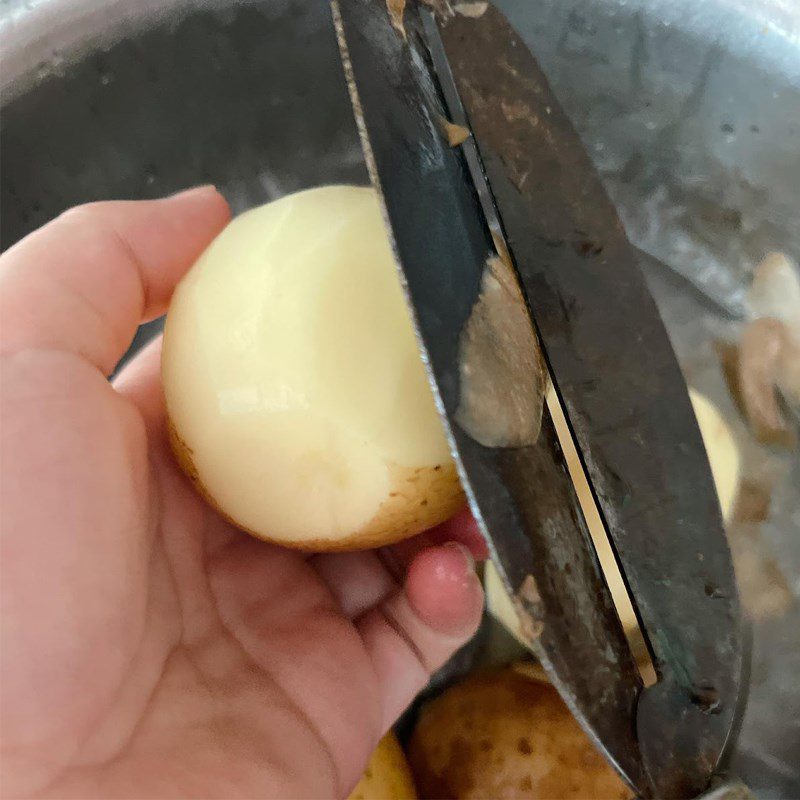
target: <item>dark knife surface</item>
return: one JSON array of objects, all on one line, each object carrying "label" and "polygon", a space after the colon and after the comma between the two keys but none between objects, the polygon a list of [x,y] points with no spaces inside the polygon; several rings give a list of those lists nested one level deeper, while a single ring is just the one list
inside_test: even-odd
[{"label": "dark knife surface", "polygon": [[440,118],[447,113],[434,79],[418,13],[410,7],[405,14],[406,41],[391,25],[384,5],[366,0],[338,0],[333,6],[349,82],[371,176],[382,197],[402,275],[466,489],[507,587],[523,607],[532,646],[574,713],[633,787],[646,786],[635,739],[634,706],[641,682],[586,528],[550,417],[545,411],[538,445],[520,448],[485,448],[472,439],[453,421],[459,401],[459,340],[477,298],[487,257],[494,252],[493,240],[461,150],[450,146],[442,133]]},{"label": "dark knife surface", "polygon": [[638,700],[637,726],[644,759],[660,797],[691,797],[705,788],[728,738],[737,709],[742,663],[740,611],[733,569],[716,493],[697,423],[674,352],[617,215],[577,135],[557,101],[539,65],[500,13],[490,6],[478,20],[454,14],[441,24],[441,37],[458,92],[463,103],[552,372],[661,680]]},{"label": "dark knife surface", "polygon": [[409,298],[467,491],[508,588],[527,611],[529,627],[542,628],[532,645],[575,714],[628,781],[643,795],[692,797],[706,786],[730,730],[738,693],[741,662],[737,594],[715,492],[685,385],[656,309],[636,265],[636,256],[575,132],[560,109],[538,65],[502,16],[491,7],[478,19],[444,15],[440,34],[544,349],[662,680],[638,698],[641,686],[575,498],[551,420],[545,412],[540,439],[534,447],[489,450],[476,443],[453,422],[459,398],[459,337],[475,303],[492,239],[473,176],[461,149],[448,146],[439,121],[449,113],[429,51],[419,9],[410,4],[405,11],[405,37],[393,26],[383,1],[335,0],[334,14],[371,176],[383,200]]}]

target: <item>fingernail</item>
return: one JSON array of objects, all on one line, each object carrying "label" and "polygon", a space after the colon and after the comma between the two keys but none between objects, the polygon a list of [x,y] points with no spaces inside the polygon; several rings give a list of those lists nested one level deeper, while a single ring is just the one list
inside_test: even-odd
[{"label": "fingernail", "polygon": [[484,602],[483,592],[480,580],[474,569],[474,561],[468,549],[460,542],[449,542],[442,545],[429,548],[418,555],[411,564],[405,583],[405,591],[409,602],[421,620],[434,631],[449,636],[453,636],[463,641],[475,631],[479,625]]},{"label": "fingernail", "polygon": [[464,564],[464,576],[475,573],[475,561],[470,550],[460,542],[452,541],[445,544],[443,547],[454,550],[461,554]]},{"label": "fingernail", "polygon": [[213,184],[204,184],[197,186],[188,188],[168,196],[168,199],[188,198],[190,196],[203,194],[212,191],[217,192],[216,186]]}]

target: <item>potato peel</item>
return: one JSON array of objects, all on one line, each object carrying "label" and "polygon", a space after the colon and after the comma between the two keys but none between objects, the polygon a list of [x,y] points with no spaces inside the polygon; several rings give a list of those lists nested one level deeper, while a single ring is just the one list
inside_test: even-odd
[{"label": "potato peel", "polygon": [[465,142],[471,135],[470,129],[451,122],[444,118],[440,118],[440,125],[445,136],[450,146],[453,147],[459,146]]},{"label": "potato peel", "polygon": [[389,14],[392,25],[398,33],[400,33],[404,40],[408,40],[404,22],[404,16],[406,4],[406,0],[386,0],[387,9]]},{"label": "potato peel", "polygon": [[785,352],[789,347],[785,326],[778,320],[771,318],[760,318],[747,325],[741,338],[738,350],[738,389],[745,414],[756,437],[764,443],[793,448],[796,442],[796,433],[780,407],[776,388]]},{"label": "potato peel", "polygon": [[454,6],[455,13],[465,17],[477,19],[483,16],[488,9],[488,2],[482,1],[477,2],[467,2],[459,3]]},{"label": "potato peel", "polygon": [[534,444],[539,438],[547,377],[542,354],[528,314],[527,306],[512,269],[501,257],[493,256],[486,262],[480,294],[462,334],[459,353],[461,386],[456,422],[476,441],[487,447],[520,447]]},{"label": "potato peel", "polygon": [[772,318],[781,321],[786,327],[790,335],[800,347],[800,272],[792,260],[782,253],[773,252],[767,255],[755,269],[753,278],[747,297],[748,305],[754,318]]}]

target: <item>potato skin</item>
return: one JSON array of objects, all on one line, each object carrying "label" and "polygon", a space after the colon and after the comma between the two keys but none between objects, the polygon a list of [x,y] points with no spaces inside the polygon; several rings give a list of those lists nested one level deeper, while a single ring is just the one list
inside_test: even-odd
[{"label": "potato skin", "polygon": [[364,774],[347,800],[416,800],[417,796],[410,769],[404,754],[394,733],[390,731],[381,739],[368,764]]},{"label": "potato skin", "polygon": [[422,710],[409,747],[409,759],[420,798],[453,798],[457,800],[502,800],[509,798],[552,800],[620,800],[631,797],[631,793],[595,749],[552,687],[512,667],[471,676],[428,703]]},{"label": "potato skin", "polygon": [[449,519],[465,506],[466,500],[455,465],[451,462],[432,466],[410,468],[394,466],[390,468],[391,491],[388,498],[383,502],[375,516],[356,533],[344,540],[318,540],[316,549],[337,550],[371,548],[390,544],[423,532]]},{"label": "potato skin", "polygon": [[169,419],[168,424],[169,441],[178,464],[208,504],[230,523],[257,538],[287,547],[310,552],[349,551],[385,546],[421,533],[449,519],[465,506],[466,501],[455,466],[452,462],[428,467],[407,468],[394,466],[390,471],[391,492],[370,521],[346,538],[326,539],[284,540],[263,535],[240,524],[220,507],[204,485],[193,462],[192,451]]}]

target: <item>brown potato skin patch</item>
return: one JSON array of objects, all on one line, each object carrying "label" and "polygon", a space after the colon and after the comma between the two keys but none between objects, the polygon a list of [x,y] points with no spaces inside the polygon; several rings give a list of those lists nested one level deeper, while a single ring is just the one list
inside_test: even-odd
[{"label": "brown potato skin patch", "polygon": [[[470,676],[424,706],[411,739],[408,754],[420,798],[453,798],[457,800],[477,800],[511,798],[522,800],[622,800],[632,796],[621,780],[595,749],[550,684],[533,679],[512,667]],[[494,743],[492,749],[485,746],[486,741]]]},{"label": "brown potato skin patch", "polygon": [[258,533],[241,525],[219,506],[203,484],[194,463],[192,450],[182,438],[172,422],[168,420],[169,441],[178,464],[207,503],[228,522],[256,538],[296,550],[316,552],[352,551],[389,545],[423,532],[449,519],[464,507],[466,501],[454,463],[411,468],[392,465],[389,471],[391,491],[372,519],[352,535],[337,539],[284,540]]}]

